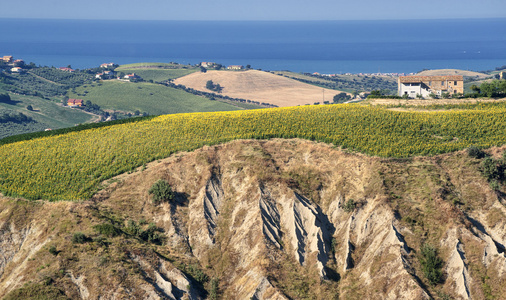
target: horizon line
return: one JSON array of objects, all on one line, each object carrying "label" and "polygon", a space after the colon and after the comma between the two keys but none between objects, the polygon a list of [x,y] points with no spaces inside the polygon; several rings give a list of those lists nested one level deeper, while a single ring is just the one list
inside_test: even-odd
[{"label": "horizon line", "polygon": [[351,21],[424,21],[447,20],[495,20],[506,19],[506,16],[500,17],[459,17],[437,18],[420,18],[404,19],[400,18],[378,19],[305,19],[230,19],[120,19],[112,18],[114,19],[96,18],[62,18],[24,17],[0,17],[0,19],[27,20],[62,20],[77,21],[75,20],[84,21],[132,21],[136,22],[149,21],[172,21],[179,22],[177,21],[186,22],[328,22]]}]

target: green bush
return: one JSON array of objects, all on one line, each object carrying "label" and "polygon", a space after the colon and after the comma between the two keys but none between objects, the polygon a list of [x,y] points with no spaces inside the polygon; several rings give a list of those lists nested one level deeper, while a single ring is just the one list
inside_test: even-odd
[{"label": "green bush", "polygon": [[151,186],[151,187],[148,192],[153,195],[153,204],[158,204],[161,202],[169,201],[173,200],[174,196],[171,187],[168,183],[167,181],[161,179],[157,181]]},{"label": "green bush", "polygon": [[503,176],[503,170],[504,166],[502,164],[490,157],[487,157],[482,161],[481,166],[480,165],[482,174],[486,177],[488,181],[498,180],[502,180]]},{"label": "green bush", "polygon": [[353,199],[349,199],[345,204],[343,207],[343,210],[346,212],[351,212],[355,210],[356,206],[356,204],[354,200]]},{"label": "green bush", "polygon": [[139,238],[147,242],[159,245],[163,245],[163,236],[159,233],[160,229],[156,227],[155,223],[150,223],[147,229],[143,231],[138,234]]},{"label": "green bush", "polygon": [[72,238],[72,243],[77,243],[81,244],[85,243],[89,240],[87,236],[84,234],[80,232],[75,232]]},{"label": "green bush", "polygon": [[48,248],[49,253],[50,253],[55,256],[59,253],[58,252],[55,246],[53,245],[54,246],[50,246],[49,250]]},{"label": "green bush", "polygon": [[420,261],[422,268],[422,270],[425,276],[429,281],[431,285],[435,285],[441,282],[442,276],[442,272],[441,270],[443,263],[442,259],[438,257],[437,249],[425,243],[421,248],[421,255]]},{"label": "green bush", "polygon": [[484,158],[486,153],[477,147],[475,146],[471,146],[466,149],[468,156],[479,159]]},{"label": "green bush", "polygon": [[99,233],[105,235],[109,237],[113,237],[117,236],[121,234],[121,231],[113,225],[108,223],[103,223],[105,224],[101,224],[93,226],[93,229]]}]

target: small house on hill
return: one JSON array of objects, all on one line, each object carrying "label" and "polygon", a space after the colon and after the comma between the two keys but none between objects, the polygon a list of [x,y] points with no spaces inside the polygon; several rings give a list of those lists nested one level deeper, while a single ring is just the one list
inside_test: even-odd
[{"label": "small house on hill", "polygon": [[451,95],[456,94],[464,94],[464,80],[462,75],[452,75],[450,76],[400,76],[398,79],[398,96],[406,96],[410,98],[416,98],[418,94],[424,97],[428,97],[431,93],[440,96],[444,93],[447,93]]},{"label": "small house on hill", "polygon": [[70,107],[80,107],[84,106],[83,100],[81,99],[68,99],[67,105]]},{"label": "small house on hill", "polygon": [[142,78],[136,74],[134,73],[130,74],[128,74],[124,76],[124,79],[129,79],[127,80],[135,81],[142,80]]},{"label": "small house on hill", "polygon": [[11,63],[13,60],[13,56],[3,56],[2,61],[3,59],[3,62],[7,63]]},{"label": "small house on hill", "polygon": [[240,70],[244,69],[244,66],[240,65],[231,65],[226,68],[229,70]]},{"label": "small house on hill", "polygon": [[103,68],[114,67],[114,63],[103,63],[105,64],[101,64],[100,67]]},{"label": "small house on hill", "polygon": [[114,72],[110,71],[106,71],[96,74],[95,78],[100,79],[112,79],[114,75]]},{"label": "small house on hill", "polygon": [[72,72],[76,71],[75,70],[71,68],[65,67],[60,67],[59,69],[63,71]]},{"label": "small house on hill", "polygon": [[14,73],[24,73],[25,70],[19,67],[13,67],[12,69],[11,67],[11,72]]},{"label": "small house on hill", "polygon": [[15,67],[19,67],[24,65],[26,63],[23,60],[19,59],[15,60],[14,59],[13,66]]},{"label": "small house on hill", "polygon": [[212,67],[217,64],[213,62],[201,62],[200,65],[201,67],[208,68]]}]

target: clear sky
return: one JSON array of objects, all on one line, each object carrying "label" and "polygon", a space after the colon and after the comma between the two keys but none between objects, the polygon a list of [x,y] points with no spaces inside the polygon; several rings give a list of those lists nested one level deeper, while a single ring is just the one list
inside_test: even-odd
[{"label": "clear sky", "polygon": [[150,20],[371,20],[394,19],[436,19],[459,18],[506,18],[506,0],[15,0],[0,0],[0,18],[42,18],[75,19]]}]

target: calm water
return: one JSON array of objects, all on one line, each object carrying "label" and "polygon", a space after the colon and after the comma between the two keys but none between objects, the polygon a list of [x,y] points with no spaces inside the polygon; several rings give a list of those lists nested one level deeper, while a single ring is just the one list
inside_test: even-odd
[{"label": "calm water", "polygon": [[1,34],[0,39],[0,55],[10,55],[38,65],[59,66],[71,65],[75,68],[95,67],[105,62],[113,62],[121,64],[139,62],[174,62],[194,64],[203,61],[211,61],[224,64],[249,64],[254,68],[268,70],[290,70],[298,72],[340,73],[349,72],[416,72],[426,68],[456,68],[480,71],[506,65],[506,19],[443,20],[391,21],[322,21],[280,22],[260,21],[112,21],[77,20],[0,19]]}]

